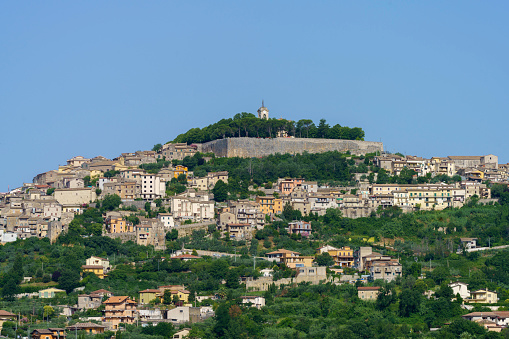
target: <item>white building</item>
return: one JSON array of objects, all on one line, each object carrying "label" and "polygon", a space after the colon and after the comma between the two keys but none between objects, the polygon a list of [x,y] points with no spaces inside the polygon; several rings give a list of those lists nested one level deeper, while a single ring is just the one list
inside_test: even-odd
[{"label": "white building", "polygon": [[15,242],[17,239],[17,234],[12,232],[5,232],[4,230],[0,230],[0,242],[2,243],[11,242]]},{"label": "white building", "polygon": [[104,188],[104,185],[105,183],[116,182],[118,181],[118,178],[114,177],[112,178],[100,177],[99,179],[98,177],[97,184],[98,188],[102,190],[103,192]]},{"label": "white building", "polygon": [[147,321],[162,320],[163,318],[162,313],[160,309],[147,309],[145,310],[137,310],[138,316],[139,314],[139,319],[143,321]]},{"label": "white building", "polygon": [[107,259],[95,256],[91,256],[90,258],[86,259],[86,265],[89,266],[102,266],[105,273],[109,271],[110,265],[109,260]]},{"label": "white building", "polygon": [[190,197],[180,196],[176,196],[171,198],[171,209],[173,216],[175,220],[191,220],[195,222],[208,221],[212,220],[214,217],[214,202],[209,200],[209,196],[205,195],[199,197],[195,197],[192,193]]},{"label": "white building", "polygon": [[242,304],[250,305],[252,307],[256,307],[257,309],[261,309],[264,305],[265,307],[265,298],[260,296],[242,296],[241,299],[242,300]]},{"label": "white building", "polygon": [[318,213],[318,215],[323,215],[325,214],[327,209],[332,208],[338,208],[338,206],[336,200],[333,196],[327,195],[309,195],[308,198],[309,204],[310,202],[311,211],[315,213]]},{"label": "white building", "polygon": [[476,248],[477,246],[477,238],[460,238],[460,241],[463,247],[468,250],[471,249]]},{"label": "white building", "polygon": [[273,269],[265,268],[267,269],[260,270],[260,274],[261,273],[263,277],[268,277],[272,276],[272,275],[274,271]]},{"label": "white building", "polygon": [[83,205],[90,203],[96,200],[96,195],[95,188],[89,187],[85,188],[79,188],[57,189],[54,192],[54,197],[57,202],[62,205],[62,212],[68,212],[81,213],[83,209]]},{"label": "white building", "polygon": [[452,288],[453,292],[454,296],[455,295],[459,294],[462,299],[465,299],[470,298],[470,292],[468,289],[468,284],[466,284],[462,282],[457,281],[449,284],[447,285]]},{"label": "white building", "polygon": [[174,334],[173,339],[182,339],[187,338],[190,332],[190,329],[186,328],[184,329],[179,331]]},{"label": "white building", "polygon": [[265,106],[264,108],[264,103],[262,99],[262,105],[258,110],[258,117],[259,119],[263,119],[268,120],[269,118],[269,111]]},{"label": "white building", "polygon": [[152,174],[141,174],[141,186],[142,184],[141,198],[145,200],[151,200],[159,198],[164,196],[166,191],[166,181],[160,177],[156,175]]},{"label": "white building", "polygon": [[43,207],[43,212],[44,218],[49,218],[51,222],[52,221],[55,221],[61,218],[62,212],[62,207],[60,204],[54,203],[50,203],[52,204],[45,204]]},{"label": "white building", "polygon": [[175,227],[175,225],[174,218],[172,213],[160,213],[158,216],[159,219],[163,224],[165,228],[171,228]]}]

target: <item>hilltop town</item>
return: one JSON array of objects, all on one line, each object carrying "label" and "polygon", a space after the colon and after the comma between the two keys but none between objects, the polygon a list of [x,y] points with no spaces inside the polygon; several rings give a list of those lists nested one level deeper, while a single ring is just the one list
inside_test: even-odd
[{"label": "hilltop town", "polygon": [[[325,337],[324,333],[346,332],[346,337],[376,337],[384,326],[390,335],[420,337],[430,335],[453,336],[466,332],[478,335],[509,334],[509,297],[507,269],[509,181],[509,164],[500,164],[495,154],[423,157],[384,152],[382,144],[363,140],[363,132],[351,140],[329,137],[333,132],[323,119],[318,126],[284,122],[266,137],[250,137],[247,126],[237,132],[200,143],[176,142],[155,145],[151,150],[121,153],[115,158],[76,156],[6,193],[0,194],[0,221],[2,301],[2,334],[54,339],[77,333],[102,337],[129,335],[183,338],[244,337]],[[245,114],[242,118],[270,121],[268,109],[262,105],[257,116]],[[344,308],[355,309],[360,316],[350,321],[340,314]],[[396,320],[373,320],[373,313],[382,318],[389,314]],[[371,317],[364,329],[357,327],[365,321],[363,317]],[[313,136],[301,137],[305,127]]]}]

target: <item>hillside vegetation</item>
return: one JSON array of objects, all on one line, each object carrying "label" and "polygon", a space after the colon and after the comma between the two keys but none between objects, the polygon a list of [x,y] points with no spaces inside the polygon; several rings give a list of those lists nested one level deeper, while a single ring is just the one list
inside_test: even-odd
[{"label": "hillside vegetation", "polygon": [[193,128],[186,132],[177,136],[172,142],[177,143],[203,143],[219,139],[223,139],[229,137],[249,137],[270,138],[278,136],[278,133],[284,131],[290,136],[302,138],[322,138],[335,139],[358,140],[364,140],[365,132],[360,128],[356,127],[352,128],[343,126],[337,124],[331,127],[327,124],[325,119],[321,119],[317,127],[310,119],[303,119],[296,122],[284,119],[259,119],[253,114],[244,112],[237,114],[231,119],[223,119],[218,122],[203,128]]}]

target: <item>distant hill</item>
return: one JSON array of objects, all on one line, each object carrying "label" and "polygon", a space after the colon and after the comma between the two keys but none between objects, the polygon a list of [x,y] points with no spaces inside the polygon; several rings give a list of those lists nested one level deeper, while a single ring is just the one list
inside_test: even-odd
[{"label": "distant hill", "polygon": [[236,114],[233,118],[223,119],[218,122],[203,128],[193,128],[186,132],[177,136],[172,142],[177,143],[203,143],[219,139],[231,137],[250,137],[271,138],[281,136],[291,136],[305,138],[321,138],[334,139],[357,140],[364,140],[365,133],[362,128],[356,127],[352,128],[343,126],[337,124],[331,127],[327,124],[325,119],[321,119],[317,127],[311,119],[303,119],[296,122],[284,119],[259,119],[253,114],[244,112]]}]

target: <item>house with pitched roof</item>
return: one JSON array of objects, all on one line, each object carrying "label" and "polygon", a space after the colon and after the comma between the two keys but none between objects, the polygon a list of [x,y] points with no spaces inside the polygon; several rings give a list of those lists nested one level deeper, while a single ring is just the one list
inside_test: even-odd
[{"label": "house with pitched roof", "polygon": [[106,327],[101,325],[89,322],[85,323],[78,323],[66,327],[67,330],[72,332],[83,331],[88,335],[94,335],[104,333]]},{"label": "house with pitched roof", "polygon": [[33,339],[64,339],[66,338],[66,334],[64,329],[62,328],[50,328],[46,329],[36,329],[31,332],[30,337]]},{"label": "house with pitched roof", "polygon": [[358,292],[358,298],[362,300],[368,300],[373,301],[377,300],[380,288],[379,286],[360,286],[357,288]]},{"label": "house with pitched roof", "polygon": [[284,249],[280,249],[266,254],[270,261],[274,261],[280,263],[284,263],[287,267],[291,268],[304,267],[311,267],[315,256],[301,256],[300,253]]},{"label": "house with pitched roof", "polygon": [[455,295],[459,294],[462,299],[466,299],[470,298],[470,292],[468,289],[468,284],[458,281],[457,281],[449,284],[448,285],[452,290],[454,295]]},{"label": "house with pitched roof", "polygon": [[110,266],[109,261],[110,260],[100,257],[96,256],[92,256],[86,260],[86,265],[98,265],[103,266],[105,271],[109,269]]},{"label": "house with pitched roof", "polygon": [[485,303],[490,304],[499,302],[498,301],[498,297],[496,292],[488,290],[489,289],[482,289],[469,293],[471,294],[471,298],[464,300],[469,303]]},{"label": "house with pitched roof", "polygon": [[40,299],[45,298],[53,298],[55,297],[57,293],[64,293],[65,295],[66,291],[65,290],[54,288],[53,287],[51,288],[45,289],[38,292],[39,293],[39,297]]},{"label": "house with pitched roof", "polygon": [[149,301],[155,300],[161,293],[162,292],[158,289],[144,289],[146,290],[139,291],[139,303],[142,304],[147,304],[151,302]]},{"label": "house with pitched roof", "polygon": [[489,331],[493,331],[500,332],[504,328],[508,327],[509,323],[509,311],[495,311],[491,312],[474,312],[461,316],[465,319],[475,322],[484,327]]},{"label": "house with pitched roof", "polygon": [[133,300],[132,300],[127,296],[117,296],[115,297],[111,297],[103,303],[105,306],[103,322],[110,322],[113,329],[118,329],[118,325],[121,323],[129,324],[133,324],[135,320],[135,316],[136,308],[137,303]]},{"label": "house with pitched roof", "polygon": [[1,332],[3,325],[4,322],[7,321],[12,321],[13,319],[17,319],[17,315],[10,312],[4,310],[0,310],[0,332]]}]

